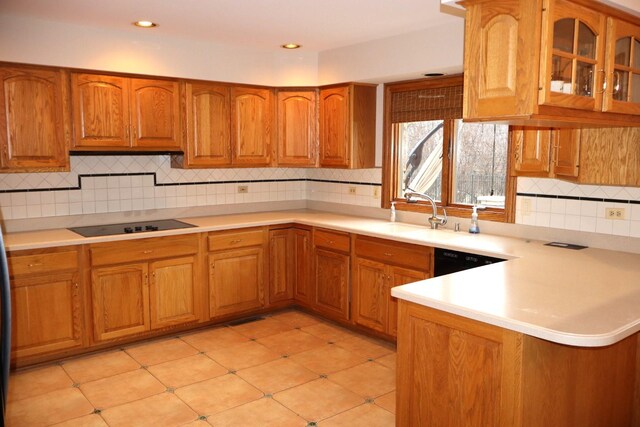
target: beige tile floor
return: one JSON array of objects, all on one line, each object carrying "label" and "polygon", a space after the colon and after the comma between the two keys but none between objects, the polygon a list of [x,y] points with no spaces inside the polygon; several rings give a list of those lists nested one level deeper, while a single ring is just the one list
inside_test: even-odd
[{"label": "beige tile floor", "polygon": [[8,426],[187,426],[334,426],[394,426],[396,352],[390,344],[365,337],[299,311],[289,310],[268,316],[263,319],[234,326],[224,326],[138,344],[15,373],[11,377],[8,410]]}]

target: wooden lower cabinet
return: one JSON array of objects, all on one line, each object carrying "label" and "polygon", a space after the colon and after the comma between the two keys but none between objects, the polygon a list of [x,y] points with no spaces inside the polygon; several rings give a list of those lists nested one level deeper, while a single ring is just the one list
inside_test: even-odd
[{"label": "wooden lower cabinet", "polygon": [[198,251],[200,243],[199,235],[189,235],[144,239],[123,242],[101,243],[88,246],[92,267],[91,274],[91,295],[93,318],[93,338],[97,342],[125,337],[173,326],[196,322],[201,319],[201,306],[197,299],[203,292]]},{"label": "wooden lower cabinet", "polygon": [[83,343],[83,319],[82,301],[77,274],[58,274],[53,276],[17,279],[12,282],[12,350],[14,359],[81,347]]},{"label": "wooden lower cabinet", "polygon": [[87,343],[84,325],[83,287],[79,270],[80,264],[78,247],[59,248],[30,250],[9,252],[7,257],[10,277],[12,312],[12,361],[20,365],[33,358],[43,355],[59,353],[83,347]]},{"label": "wooden lower cabinet", "polygon": [[293,256],[294,246],[292,227],[284,229],[270,230],[269,235],[269,267],[270,271],[269,278],[269,304],[293,299],[294,275],[294,264],[295,260]]},{"label": "wooden lower cabinet", "polygon": [[393,287],[426,279],[432,276],[431,271],[432,248],[394,242],[386,240],[360,236],[356,236],[352,294],[353,299],[352,310],[352,318],[355,323],[395,337],[397,333],[397,299],[391,296],[391,291]]},{"label": "wooden lower cabinet", "polygon": [[151,330],[199,320],[196,311],[197,304],[195,300],[197,291],[196,278],[197,263],[195,256],[156,261],[150,264],[151,282],[149,295],[150,303],[150,320]]},{"label": "wooden lower cabinet", "polygon": [[309,304],[313,299],[314,292],[313,289],[313,282],[311,276],[311,231],[306,229],[293,228],[293,251],[294,287],[294,297],[296,301]]},{"label": "wooden lower cabinet", "polygon": [[634,425],[633,416],[637,419],[639,409],[634,407],[634,392],[638,362],[638,333],[611,346],[594,348],[574,347],[554,343],[405,301],[400,301],[397,374],[397,402],[396,423],[399,427],[444,425],[451,426],[473,425],[482,426],[611,426]]},{"label": "wooden lower cabinet", "polygon": [[265,280],[268,270],[265,257],[268,233],[265,228],[254,228],[250,229],[236,230],[226,232],[214,232],[209,235],[209,270],[209,305],[211,318],[236,314],[264,307],[265,303],[265,287],[269,284]]},{"label": "wooden lower cabinet", "polygon": [[315,297],[313,302],[314,308],[332,318],[344,320],[349,320],[349,298],[350,256],[345,254],[332,251],[320,248],[315,248],[314,253],[315,285]]},{"label": "wooden lower cabinet", "polygon": [[94,269],[92,273],[92,290],[94,337],[95,341],[102,341],[144,332],[150,330],[149,303],[148,268],[147,263],[133,264],[107,267]]}]

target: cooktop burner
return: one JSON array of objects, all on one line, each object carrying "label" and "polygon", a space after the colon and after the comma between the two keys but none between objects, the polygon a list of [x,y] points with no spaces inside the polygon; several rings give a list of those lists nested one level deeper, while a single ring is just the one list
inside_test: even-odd
[{"label": "cooktop burner", "polygon": [[111,235],[137,233],[186,228],[195,227],[194,225],[172,219],[167,220],[162,220],[113,224],[92,226],[74,227],[68,229],[85,237],[91,237]]}]

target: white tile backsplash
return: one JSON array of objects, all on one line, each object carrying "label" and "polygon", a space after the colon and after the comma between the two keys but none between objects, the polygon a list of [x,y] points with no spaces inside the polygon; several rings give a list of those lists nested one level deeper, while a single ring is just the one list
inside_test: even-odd
[{"label": "white tile backsplash", "polygon": [[[519,195],[516,200],[516,212],[515,216],[517,224],[528,225],[568,230],[592,232],[603,234],[630,237],[640,237],[640,204],[632,202],[640,202],[640,189],[632,187],[626,187],[583,185],[553,179],[531,178],[519,177],[517,185],[517,191]],[[605,217],[606,208],[622,208],[626,211],[624,219],[612,220]],[[589,200],[583,198],[604,199],[614,199],[617,201]],[[529,209],[524,209],[527,204]]]},{"label": "white tile backsplash", "polygon": [[[280,168],[216,169],[171,169],[169,155],[145,155],[135,156],[117,155],[113,156],[71,156],[71,171],[67,173],[15,174],[0,174],[0,190],[32,190],[0,194],[0,215],[5,220],[86,214],[121,212],[154,209],[263,202],[299,201],[304,199],[338,202],[355,205],[380,207],[380,196],[374,197],[374,188],[380,188],[382,169],[347,170]],[[237,193],[237,185],[246,185],[249,193]],[[347,194],[350,186],[356,187],[356,195]],[[313,180],[342,181],[349,183],[331,182],[319,182]],[[274,180],[265,182],[247,182],[245,181]],[[94,176],[106,173],[113,176]],[[77,188],[81,174],[81,188]],[[195,183],[199,184],[191,185],[169,185]],[[142,175],[121,175],[117,174],[146,174]]]}]

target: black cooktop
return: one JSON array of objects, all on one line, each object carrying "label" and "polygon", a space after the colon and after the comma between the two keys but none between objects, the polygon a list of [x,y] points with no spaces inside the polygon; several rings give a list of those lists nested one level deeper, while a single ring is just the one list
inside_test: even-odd
[{"label": "black cooktop", "polygon": [[111,235],[138,233],[195,227],[194,225],[172,219],[167,220],[162,220],[125,223],[102,225],[78,227],[68,229],[85,237],[91,237]]}]

